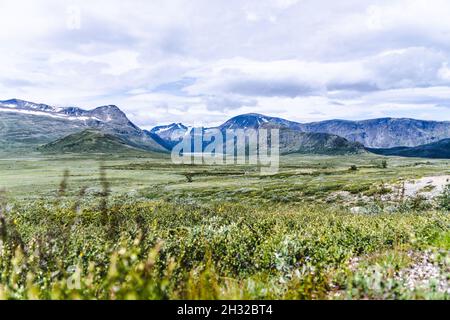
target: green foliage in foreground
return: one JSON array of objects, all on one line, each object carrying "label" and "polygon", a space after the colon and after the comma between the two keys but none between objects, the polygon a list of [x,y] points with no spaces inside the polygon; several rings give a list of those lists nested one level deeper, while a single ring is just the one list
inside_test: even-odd
[{"label": "green foliage in foreground", "polygon": [[414,255],[430,250],[433,262],[445,272],[449,271],[448,248],[444,246],[448,241],[450,218],[447,210],[369,214],[353,214],[343,208],[311,205],[291,206],[255,206],[222,202],[206,204],[153,201],[123,196],[105,201],[108,196],[106,192],[99,198],[76,200],[43,200],[2,206],[0,226],[0,298],[9,299],[272,299],[312,299],[379,298],[396,299],[419,298],[449,298],[448,294],[432,281],[424,286],[409,288],[406,280],[398,277],[399,272],[414,265]]}]

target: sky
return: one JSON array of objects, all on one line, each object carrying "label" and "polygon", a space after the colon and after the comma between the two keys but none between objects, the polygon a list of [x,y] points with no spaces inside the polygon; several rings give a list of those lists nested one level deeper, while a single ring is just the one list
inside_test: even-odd
[{"label": "sky", "polygon": [[103,105],[115,104],[125,111],[131,120],[143,128],[180,121],[188,125],[218,125],[234,115],[253,112],[305,122],[339,118],[352,120],[385,117],[406,117],[435,120],[450,120],[450,0],[393,0],[385,1],[351,0],[142,0],[0,0],[0,100],[15,98],[58,106],[77,106],[88,109]]}]

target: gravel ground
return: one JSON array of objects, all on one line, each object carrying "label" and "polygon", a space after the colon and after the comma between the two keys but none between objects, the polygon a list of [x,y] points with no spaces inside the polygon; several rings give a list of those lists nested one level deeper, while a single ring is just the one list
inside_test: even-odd
[{"label": "gravel ground", "polygon": [[450,175],[444,175],[442,176],[424,177],[420,179],[405,182],[405,197],[414,197],[418,195],[421,195],[429,199],[431,199],[442,194],[446,185],[450,184]]}]

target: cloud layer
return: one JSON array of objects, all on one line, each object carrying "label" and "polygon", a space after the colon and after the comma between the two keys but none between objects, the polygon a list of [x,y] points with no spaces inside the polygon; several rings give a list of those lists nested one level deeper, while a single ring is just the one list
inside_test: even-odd
[{"label": "cloud layer", "polygon": [[311,121],[334,118],[358,119],[387,116],[450,120],[450,2],[444,0],[344,1],[308,0],[216,0],[123,1],[115,0],[41,0],[2,0],[0,4],[2,15],[0,23],[0,92],[3,99],[14,97],[65,106],[74,105],[89,108],[102,104],[117,104],[127,112],[132,120],[145,127],[173,121],[207,125],[217,124],[227,117],[246,112],[256,112],[303,121]]}]

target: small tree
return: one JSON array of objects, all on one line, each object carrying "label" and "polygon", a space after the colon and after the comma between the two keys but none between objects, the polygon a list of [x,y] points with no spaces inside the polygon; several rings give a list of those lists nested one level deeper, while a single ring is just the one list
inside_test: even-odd
[{"label": "small tree", "polygon": [[356,165],[351,165],[349,169],[351,171],[357,171],[358,169]]},{"label": "small tree", "polygon": [[192,183],[193,181],[193,174],[189,172],[188,173],[184,173],[184,177],[185,176],[188,183]]},{"label": "small tree", "polygon": [[444,208],[442,209],[450,211],[450,184],[446,186],[443,193],[442,194],[438,199],[438,201],[439,207]]},{"label": "small tree", "polygon": [[383,159],[381,165],[383,169],[386,169],[388,166],[387,160],[384,159],[384,161]]}]

